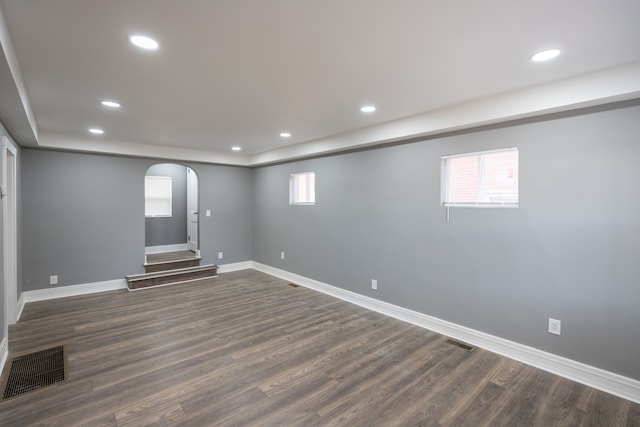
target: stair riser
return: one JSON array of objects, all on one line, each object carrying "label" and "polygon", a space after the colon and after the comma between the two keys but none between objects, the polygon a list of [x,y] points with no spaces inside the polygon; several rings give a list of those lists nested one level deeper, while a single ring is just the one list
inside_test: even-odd
[{"label": "stair riser", "polygon": [[177,269],[190,267],[194,267],[199,265],[200,261],[199,259],[194,259],[192,260],[182,260],[171,262],[172,263],[154,264],[145,266],[145,273],[165,271]]},{"label": "stair riser", "polygon": [[139,289],[147,287],[162,285],[203,278],[214,277],[217,275],[217,269],[209,269],[211,270],[188,272],[177,275],[158,277],[135,281],[128,284],[130,289]]}]

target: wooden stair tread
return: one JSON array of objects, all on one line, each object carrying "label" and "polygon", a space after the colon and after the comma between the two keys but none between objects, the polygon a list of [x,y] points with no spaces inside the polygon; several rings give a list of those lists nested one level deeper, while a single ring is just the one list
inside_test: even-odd
[{"label": "wooden stair tread", "polygon": [[177,277],[176,280],[164,282],[156,283],[135,282],[127,284],[130,291],[134,291],[157,287],[162,287],[166,286],[182,284],[194,282],[205,280],[209,280],[213,278],[218,277],[217,273],[210,276],[197,277],[191,278],[183,278]]},{"label": "wooden stair tread", "polygon": [[210,270],[217,270],[219,267],[213,264],[191,267],[190,267],[147,273],[125,276],[128,282],[155,278],[159,277],[163,277],[174,276],[188,273],[205,271]]},{"label": "wooden stair tread", "polygon": [[199,267],[202,257],[193,255],[195,256],[183,257],[179,256],[149,261],[147,260],[144,264],[145,273],[157,273],[186,268]]},{"label": "wooden stair tread", "polygon": [[185,250],[181,251],[174,251],[146,254],[146,259],[150,262],[156,262],[170,260],[182,260],[187,259],[194,258],[198,255],[194,251]]},{"label": "wooden stair tread", "polygon": [[149,272],[141,274],[131,275],[126,276],[127,283],[129,290],[133,290],[191,282],[217,277],[218,266],[213,264],[201,266],[193,266],[182,268],[160,271]]},{"label": "wooden stair tread", "polygon": [[144,267],[151,266],[163,265],[168,264],[184,262],[200,261],[202,258],[199,256],[195,257],[185,258],[180,258],[160,261],[146,262],[143,265]]}]

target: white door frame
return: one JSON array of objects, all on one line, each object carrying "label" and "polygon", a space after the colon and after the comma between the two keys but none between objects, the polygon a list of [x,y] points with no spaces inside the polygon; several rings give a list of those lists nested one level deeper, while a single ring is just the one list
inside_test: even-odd
[{"label": "white door frame", "polygon": [[[199,182],[197,173],[191,168],[187,167],[187,225],[187,249],[195,252],[198,257],[199,255],[199,204],[198,196]],[[193,227],[194,222],[195,224],[195,234]]]},{"label": "white door frame", "polygon": [[17,148],[8,137],[2,136],[2,182],[0,190],[0,195],[2,198],[3,220],[4,252],[5,324],[4,336],[8,338],[8,325],[16,323],[17,319],[17,202],[17,160]]}]

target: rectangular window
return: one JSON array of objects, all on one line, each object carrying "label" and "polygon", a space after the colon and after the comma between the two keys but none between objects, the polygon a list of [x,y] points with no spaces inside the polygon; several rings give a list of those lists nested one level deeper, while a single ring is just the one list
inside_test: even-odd
[{"label": "rectangular window", "polygon": [[441,206],[484,207],[518,207],[519,200],[518,191],[518,148],[513,148],[498,150],[446,156],[441,157]]},{"label": "rectangular window", "polygon": [[315,205],[315,172],[306,172],[304,173],[291,174],[289,184],[289,201],[290,205]]},{"label": "rectangular window", "polygon": [[145,176],[145,217],[172,217],[172,181],[171,177],[155,176]]}]

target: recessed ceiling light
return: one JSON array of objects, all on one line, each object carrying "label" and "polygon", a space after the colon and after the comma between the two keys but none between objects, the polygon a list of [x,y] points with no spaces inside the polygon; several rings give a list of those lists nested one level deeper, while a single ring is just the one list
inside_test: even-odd
[{"label": "recessed ceiling light", "polygon": [[364,113],[369,113],[377,111],[375,106],[370,106],[370,105],[368,106],[364,106],[360,108],[360,111]]},{"label": "recessed ceiling light", "polygon": [[242,148],[238,146],[233,146],[231,149],[234,151],[241,151]]},{"label": "recessed ceiling light", "polygon": [[280,137],[287,138],[291,137],[291,133],[287,132],[282,132],[281,134],[280,132]]},{"label": "recessed ceiling light", "polygon": [[158,49],[159,45],[157,41],[149,37],[141,35],[133,35],[129,37],[131,43],[138,47],[149,50],[153,50]]},{"label": "recessed ceiling light", "polygon": [[104,130],[103,130],[99,128],[90,128],[89,131],[90,133],[98,135],[104,134]]},{"label": "recessed ceiling light", "polygon": [[552,48],[554,49],[550,49],[542,51],[541,51],[531,56],[530,59],[535,62],[541,62],[549,60],[554,58],[558,56],[561,52],[561,50],[556,48]]},{"label": "recessed ceiling light", "polygon": [[100,103],[104,106],[112,108],[120,108],[121,106],[122,105],[117,102],[108,100],[104,100]]}]

